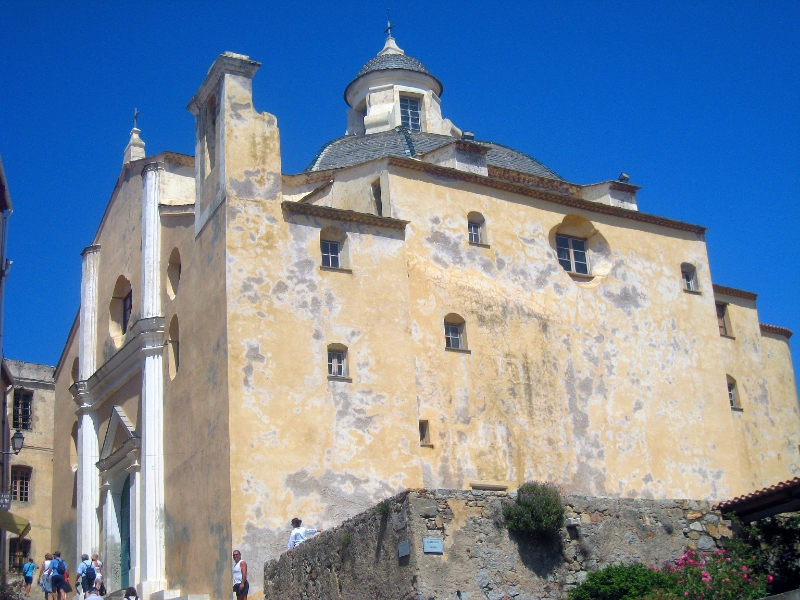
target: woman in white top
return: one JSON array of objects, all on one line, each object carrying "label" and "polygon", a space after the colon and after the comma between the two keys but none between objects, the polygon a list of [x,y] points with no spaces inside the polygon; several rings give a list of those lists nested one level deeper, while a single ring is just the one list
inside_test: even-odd
[{"label": "woman in white top", "polygon": [[238,550],[234,550],[232,556],[235,563],[232,570],[233,586],[233,590],[238,600],[246,600],[249,592],[249,583],[247,580],[247,563],[241,559],[241,554]]},{"label": "woman in white top", "polygon": [[45,560],[42,567],[39,579],[39,584],[44,594],[46,600],[54,600],[55,596],[53,593],[51,581],[51,574],[50,565],[53,557],[49,552],[45,556]]},{"label": "woman in white top", "polygon": [[104,589],[101,590],[101,586],[103,585],[103,563],[99,559],[99,555],[95,552],[91,557],[91,562],[95,570],[96,575],[95,580],[94,587],[98,589],[98,591],[105,593]]}]

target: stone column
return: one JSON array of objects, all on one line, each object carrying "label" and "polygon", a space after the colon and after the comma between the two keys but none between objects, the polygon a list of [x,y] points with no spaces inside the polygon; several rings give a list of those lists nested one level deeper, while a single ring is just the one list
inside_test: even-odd
[{"label": "stone column", "polygon": [[130,513],[130,559],[131,563],[130,567],[129,578],[131,585],[134,585],[141,580],[140,556],[141,544],[141,532],[139,502],[141,498],[140,487],[140,466],[138,461],[126,469],[131,478],[130,485],[130,495],[129,499]]},{"label": "stone column", "polygon": [[99,500],[99,473],[95,463],[99,460],[98,424],[97,416],[92,409],[93,400],[88,392],[86,381],[95,373],[97,350],[97,318],[98,298],[97,291],[98,279],[99,245],[86,247],[82,254],[82,267],[79,354],[79,381],[76,385],[77,389],[76,400],[79,406],[78,413],[78,434],[77,447],[78,459],[77,504],[77,555],[84,553],[91,553],[99,549],[99,525],[97,511]]},{"label": "stone column", "polygon": [[112,482],[108,480],[103,482],[101,490],[104,499],[103,510],[103,555],[101,559],[104,565],[105,584],[108,590],[115,590],[119,588],[119,579],[118,566],[120,559],[120,550],[119,527],[117,516],[117,507],[112,490]]},{"label": "stone column", "polygon": [[142,229],[142,313],[143,356],[141,401],[142,427],[142,503],[140,519],[141,542],[140,559],[141,595],[146,598],[155,592],[165,589],[164,481],[163,438],[163,321],[153,317],[161,317],[160,288],[160,227],[158,211],[160,196],[160,177],[163,166],[158,163],[150,163],[143,168]]}]

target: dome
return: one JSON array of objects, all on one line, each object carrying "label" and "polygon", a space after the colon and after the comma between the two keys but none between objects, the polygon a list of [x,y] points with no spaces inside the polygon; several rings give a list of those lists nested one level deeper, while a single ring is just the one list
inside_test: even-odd
[{"label": "dome", "polygon": [[[405,54],[403,50],[397,46],[395,39],[390,35],[386,40],[383,49],[373,58],[363,65],[355,78],[346,88],[344,94],[345,102],[353,106],[350,92],[360,87],[357,83],[365,81],[361,79],[366,77],[370,80],[375,77],[379,77],[378,72],[386,75],[388,71],[404,71],[406,77],[411,76],[413,81],[427,89],[431,89],[440,97],[443,91],[443,87],[440,81],[428,71],[424,65],[418,60]],[[402,77],[399,72],[397,77]],[[371,74],[377,74],[370,77]]]},{"label": "dome", "polygon": [[419,72],[430,75],[429,72],[419,60],[404,54],[383,54],[375,57],[370,60],[362,67],[357,76],[360,77],[368,73],[375,71],[393,69],[402,69]]},{"label": "dome", "polygon": [[[347,167],[387,156],[412,157],[429,152],[443,146],[455,142],[454,138],[450,136],[414,131],[402,127],[398,127],[389,131],[367,135],[347,135],[328,142],[319,151],[305,172],[320,171]],[[482,141],[477,143],[487,147],[486,164],[552,179],[562,179],[556,173],[529,155],[496,143]]]}]

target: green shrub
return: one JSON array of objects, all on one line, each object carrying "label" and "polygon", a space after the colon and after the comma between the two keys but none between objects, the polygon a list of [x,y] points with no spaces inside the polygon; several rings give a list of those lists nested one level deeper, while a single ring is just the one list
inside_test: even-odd
[{"label": "green shrub", "polygon": [[351,539],[350,533],[346,531],[341,534],[341,542],[343,547],[346,547],[350,545]]},{"label": "green shrub", "polygon": [[535,482],[527,482],[518,489],[516,502],[503,505],[503,514],[508,530],[519,533],[537,537],[556,537],[564,524],[564,509],[560,493],[557,487],[551,483]]},{"label": "green shrub", "polygon": [[754,567],[757,572],[768,576],[770,594],[776,594],[800,588],[800,516],[796,514],[787,517],[783,516],[768,517],[745,526],[733,515],[726,515],[734,521],[738,535],[729,545],[730,549],[738,555],[755,559]]},{"label": "green shrub", "polygon": [[[647,567],[641,564],[631,564],[627,565],[611,565],[601,570],[590,573],[585,581],[569,593],[568,600],[639,600],[658,589],[672,590],[674,583],[674,576]],[[655,598],[669,598],[672,596],[666,595]]]},{"label": "green shrub", "polygon": [[377,505],[376,509],[378,513],[381,517],[385,517],[389,514],[390,510],[390,504],[388,500],[384,500]]}]

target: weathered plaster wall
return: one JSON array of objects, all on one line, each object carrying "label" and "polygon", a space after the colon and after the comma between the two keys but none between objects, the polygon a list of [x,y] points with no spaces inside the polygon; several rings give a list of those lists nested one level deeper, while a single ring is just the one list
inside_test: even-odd
[{"label": "weathered plaster wall", "polygon": [[[420,418],[431,419],[433,448],[421,448],[425,486],[465,487],[477,480],[515,485],[529,479],[551,479],[573,492],[623,496],[721,498],[741,491],[725,387],[718,382],[722,369],[716,347],[718,339],[712,294],[688,296],[681,291],[680,262],[697,264],[702,288],[711,289],[705,243],[696,234],[565,207],[501,191],[486,192],[473,184],[390,167],[388,190],[393,216],[411,221],[407,229],[410,300]],[[570,278],[555,261],[554,238],[557,229],[566,225],[599,232],[592,259],[600,276],[589,282]],[[442,319],[451,312],[465,318],[469,354],[445,351]],[[473,210],[484,215],[491,248],[469,245],[465,218]]]},{"label": "weathered plaster wall", "polygon": [[[180,589],[182,593],[211,593],[214,598],[224,597],[221,573],[228,571],[230,528],[228,401],[225,289],[225,216],[223,211],[216,211],[195,240],[193,213],[179,214],[165,210],[161,216],[161,273],[162,309],[165,319],[165,345],[168,340],[170,322],[174,315],[178,317],[180,341],[180,365],[173,379],[169,375],[168,344],[164,349],[164,435],[166,572],[169,589]],[[171,181],[187,174],[180,172],[164,179],[164,186],[189,192],[180,197],[166,196],[162,204],[189,205],[194,196],[194,189]],[[180,253],[181,271],[177,292],[172,299],[168,293],[167,272],[170,255],[176,247]]]},{"label": "weathered plaster wall", "polygon": [[151,159],[143,159],[126,165],[113,194],[93,243],[100,246],[97,279],[98,306],[97,321],[97,353],[96,364],[98,368],[111,358],[131,337],[130,332],[120,336],[113,336],[110,327],[110,305],[119,275],[124,276],[131,284],[133,303],[130,321],[131,325],[137,321],[141,313],[141,217],[142,187],[141,168]]},{"label": "weathered plaster wall", "polygon": [[[78,358],[79,338],[78,340],[79,318],[76,316],[54,375],[55,382],[53,438],[52,487],[51,546],[47,551],[60,550],[64,559],[72,566],[76,565],[77,527],[77,515],[76,511],[77,497],[77,419],[75,412],[77,407],[69,390],[74,382],[72,374],[73,365]],[[36,560],[40,562],[43,556],[36,555]]]},{"label": "weathered plaster wall", "polygon": [[718,336],[717,345],[725,371],[718,377],[719,385],[727,390],[727,375],[734,377],[741,410],[731,410],[732,429],[741,466],[742,494],[798,476],[800,472],[800,417],[792,362],[787,338],[761,332],[755,300],[748,299],[717,293],[715,299],[728,305],[727,311],[731,337]]},{"label": "weathered plaster wall", "polygon": [[[233,544],[251,564],[260,564],[285,548],[289,520],[300,513],[309,523],[328,526],[355,514],[379,499],[420,480],[416,445],[418,436],[413,378],[403,233],[385,228],[283,214],[282,206],[278,128],[273,116],[254,112],[248,87],[243,84],[225,102],[237,103],[237,118],[225,123],[227,186],[227,276]],[[321,271],[320,232],[324,227],[336,227],[346,238],[350,272]],[[348,347],[349,380],[331,382],[327,375],[327,345],[334,342]],[[357,175],[365,184],[352,187],[347,180],[332,193],[350,208],[363,208],[372,198],[364,191],[375,178]],[[251,594],[259,589],[259,581],[252,581]]]},{"label": "weathered plaster wall", "polygon": [[[515,598],[538,599],[561,599],[591,572],[611,564],[636,562],[658,566],[679,556],[689,548],[713,551],[731,537],[730,525],[704,501],[619,499],[565,496],[567,518],[576,525],[563,528],[559,539],[549,543],[509,534],[503,522],[502,503],[513,501],[514,493],[453,490],[412,490],[387,500],[384,510],[373,508],[264,565],[264,587],[266,600],[311,599],[356,599],[459,598],[466,600]],[[426,554],[423,550],[423,537],[443,539],[443,554]],[[410,555],[399,559],[398,543],[409,541]]]},{"label": "weathered plaster wall", "polygon": [[[32,468],[28,502],[12,501],[11,512],[27,519],[31,522],[31,530],[27,537],[31,542],[30,554],[38,563],[45,553],[50,551],[51,534],[54,416],[54,367],[51,366],[5,359],[16,382],[15,388],[22,388],[33,392],[31,429],[22,431],[25,437],[23,448],[19,454],[7,457],[12,468],[19,465]],[[14,390],[10,390],[8,402],[8,423],[13,424]],[[7,540],[16,536],[6,532],[5,536]]]}]

